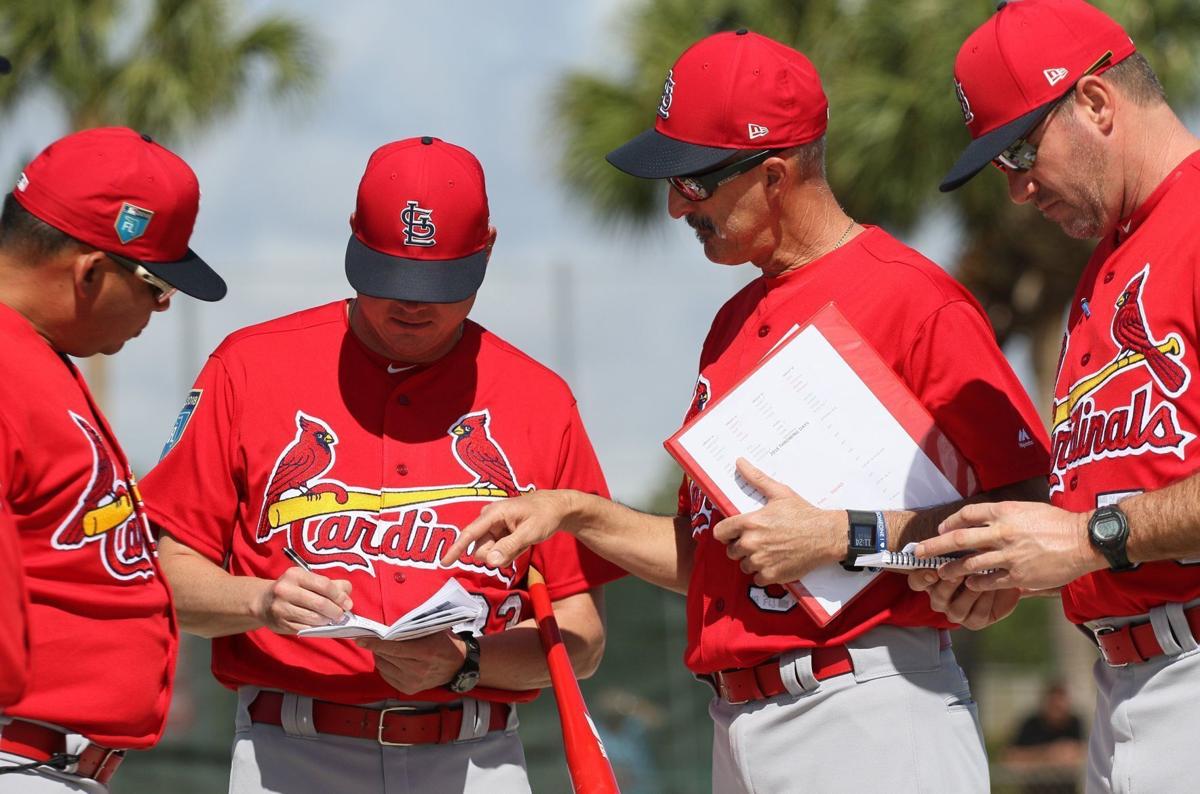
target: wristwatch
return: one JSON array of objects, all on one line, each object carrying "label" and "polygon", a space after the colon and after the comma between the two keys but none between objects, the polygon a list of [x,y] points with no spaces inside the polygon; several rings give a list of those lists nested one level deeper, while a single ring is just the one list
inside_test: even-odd
[{"label": "wristwatch", "polygon": [[877,549],[877,514],[871,511],[847,510],[849,522],[848,531],[848,553],[846,558],[839,563],[848,571],[857,572],[864,570],[862,566],[853,565],[858,556],[875,553]]},{"label": "wristwatch", "polygon": [[1091,545],[1105,557],[1111,570],[1118,571],[1128,570],[1136,566],[1129,561],[1126,550],[1129,533],[1129,527],[1126,515],[1115,505],[1098,508],[1088,521],[1088,534]]},{"label": "wristwatch", "polygon": [[479,678],[479,670],[480,648],[479,643],[475,636],[469,631],[455,633],[458,637],[464,641],[467,647],[467,654],[462,666],[446,686],[450,691],[460,694],[468,692],[478,684]]}]

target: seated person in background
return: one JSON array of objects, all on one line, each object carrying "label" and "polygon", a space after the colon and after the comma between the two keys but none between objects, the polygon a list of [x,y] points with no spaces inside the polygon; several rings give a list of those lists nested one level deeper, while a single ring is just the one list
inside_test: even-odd
[{"label": "seated person in background", "polygon": [[1085,746],[1081,718],[1072,711],[1066,687],[1059,681],[1051,681],[1043,692],[1038,710],[1028,715],[1022,722],[1003,758],[1007,765],[1026,772],[1045,772],[1045,777],[1039,774],[1030,775],[1028,779],[1033,786],[1025,790],[1042,794],[1073,794],[1077,789],[1076,780],[1085,758]]}]

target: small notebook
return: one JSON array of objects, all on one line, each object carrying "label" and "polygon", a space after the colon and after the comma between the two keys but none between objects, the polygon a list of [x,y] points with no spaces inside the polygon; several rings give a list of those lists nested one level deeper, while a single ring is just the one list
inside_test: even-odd
[{"label": "small notebook", "polygon": [[894,571],[908,571],[920,569],[936,569],[942,565],[951,561],[956,558],[952,556],[941,556],[921,559],[914,556],[918,543],[908,543],[901,551],[886,550],[881,552],[857,556],[854,565],[859,566]]},{"label": "small notebook", "polygon": [[303,637],[345,638],[372,636],[387,640],[408,640],[435,634],[448,629],[459,631],[471,630],[474,623],[483,613],[484,607],[481,602],[469,595],[456,579],[450,578],[437,592],[424,602],[388,626],[350,612],[345,613],[340,620],[328,625],[311,627],[300,630],[298,634]]}]

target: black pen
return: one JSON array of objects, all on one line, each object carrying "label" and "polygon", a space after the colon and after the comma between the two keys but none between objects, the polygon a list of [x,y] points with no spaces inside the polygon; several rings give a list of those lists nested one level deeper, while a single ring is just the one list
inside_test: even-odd
[{"label": "black pen", "polygon": [[293,563],[307,571],[312,572],[312,568],[307,563],[292,547],[284,547],[283,552]]}]

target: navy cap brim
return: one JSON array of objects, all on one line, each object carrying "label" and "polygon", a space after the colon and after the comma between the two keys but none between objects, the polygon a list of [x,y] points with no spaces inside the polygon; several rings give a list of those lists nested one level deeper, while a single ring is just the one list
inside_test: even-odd
[{"label": "navy cap brim", "polygon": [[740,150],[705,146],[689,143],[665,136],[653,128],[644,132],[608,154],[606,160],[621,171],[637,177],[652,179],[660,179],[698,173],[708,170],[721,163]]},{"label": "navy cap brim", "polygon": [[227,285],[221,277],[193,251],[189,248],[184,258],[176,261],[168,262],[152,262],[123,257],[109,252],[109,255],[124,262],[142,266],[151,273],[187,295],[203,301],[213,302],[221,300],[227,294]]},{"label": "navy cap brim", "polygon": [[1046,115],[1059,99],[1054,99],[1006,124],[972,141],[939,185],[940,192],[950,192],[962,186],[1017,140],[1029,134]]},{"label": "navy cap brim", "polygon": [[378,298],[427,303],[454,303],[467,299],[476,293],[483,282],[488,258],[488,248],[462,258],[449,260],[418,260],[393,256],[373,249],[363,243],[352,234],[346,248],[345,271],[350,285],[359,293]]}]

